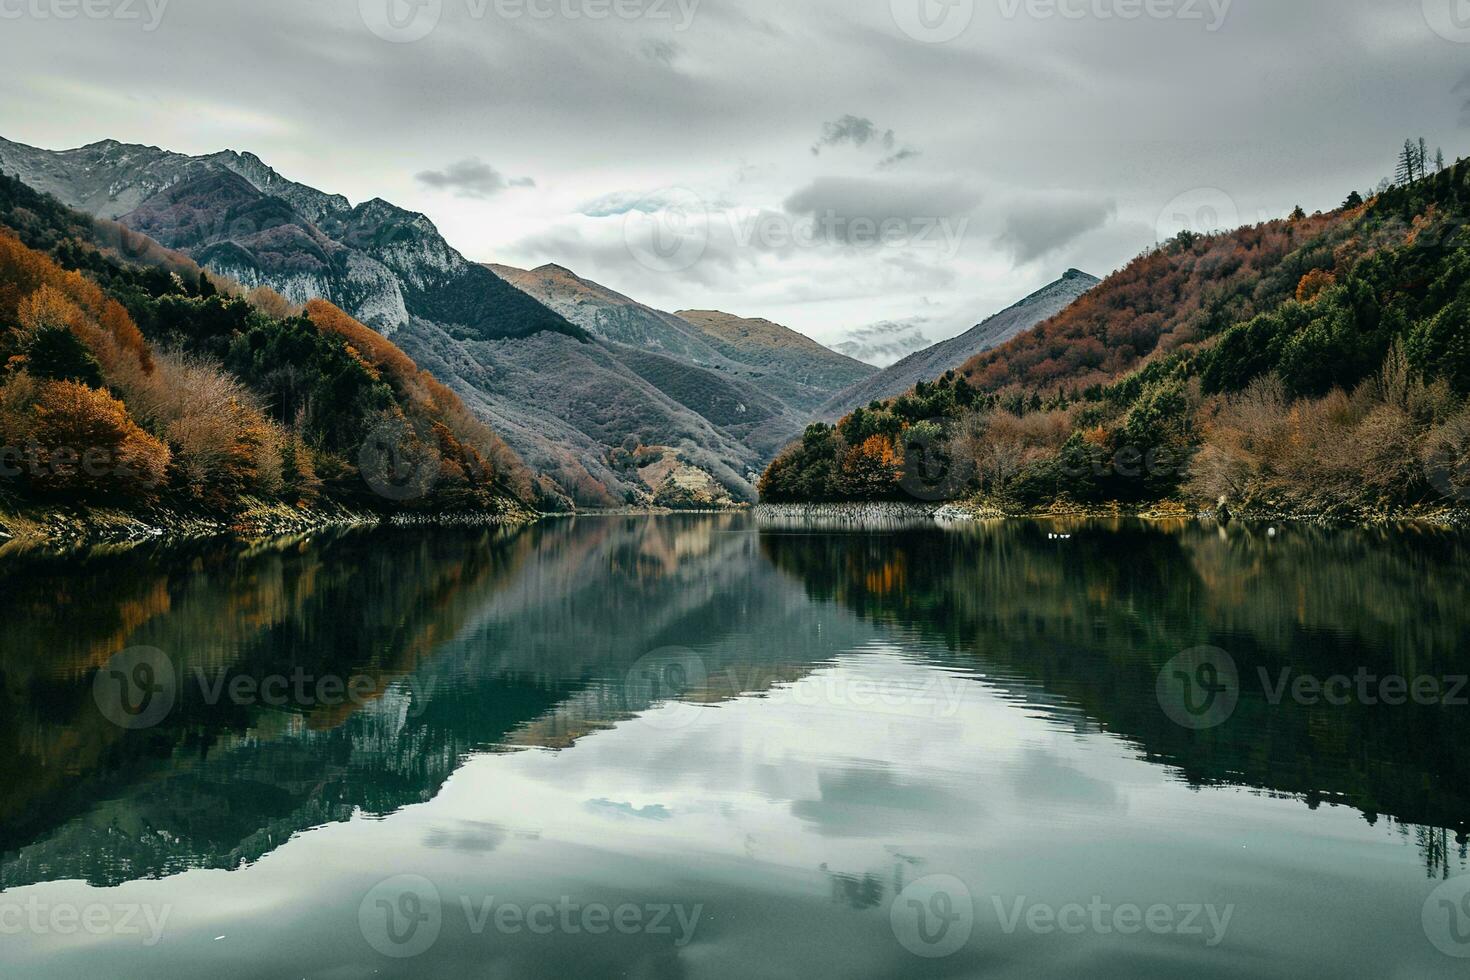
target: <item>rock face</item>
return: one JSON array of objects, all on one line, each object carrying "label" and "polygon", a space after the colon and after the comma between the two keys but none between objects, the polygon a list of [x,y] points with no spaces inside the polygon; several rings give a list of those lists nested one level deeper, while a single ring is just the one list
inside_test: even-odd
[{"label": "rock face", "polygon": [[835,420],[876,400],[884,400],[908,392],[919,382],[934,381],[946,372],[959,367],[976,355],[1006,342],[1056,315],[1098,284],[1101,280],[1075,269],[1067,271],[1061,278],[961,335],[910,355],[886,369],[844,390],[822,406],[818,413],[823,420]]},{"label": "rock face", "polygon": [[119,222],[249,286],[267,285],[297,304],[323,297],[385,335],[453,388],[527,460],[580,504],[607,505],[645,499],[659,492],[616,461],[617,450],[647,445],[669,449],[686,465],[703,471],[734,500],[753,500],[755,476],[800,426],[808,409],[861,375],[845,376],[823,389],[728,356],[696,327],[670,314],[656,312],[553,266],[537,272],[545,285],[516,288],[492,268],[469,261],[446,241],[428,218],[377,199],[360,204],[286,179],[252,154],[229,151],[197,157],[109,140],[65,152],[44,150],[0,139],[0,169],[82,211]]},{"label": "rock face", "polygon": [[528,336],[545,330],[584,340],[585,333],[453,250],[427,218],[376,199],[353,208],[344,196],[327,194],[283,178],[253,155],[228,151],[200,157],[108,141],[57,153],[0,140],[0,168],[75,208],[119,222],[249,286],[267,285],[297,304],[316,298],[327,299],[388,336],[418,318],[445,325],[458,335],[479,340]]}]

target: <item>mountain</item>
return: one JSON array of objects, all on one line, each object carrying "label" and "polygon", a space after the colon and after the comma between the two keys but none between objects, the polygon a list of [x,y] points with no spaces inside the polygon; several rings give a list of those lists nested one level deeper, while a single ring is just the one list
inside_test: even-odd
[{"label": "mountain", "polygon": [[1005,509],[1087,505],[1169,505],[1178,512],[1223,506],[1223,512],[1373,522],[1415,517],[1463,524],[1470,484],[1470,160],[1387,188],[1365,202],[1355,193],[1336,211],[1279,219],[1208,236],[1187,232],[1137,258],[1041,325],[971,359],[958,370],[872,409],[857,409],[834,427],[813,426],[766,471],[760,490],[770,501],[980,497]]},{"label": "mountain", "polygon": [[934,380],[950,370],[959,368],[972,358],[1004,343],[1058,314],[1102,280],[1072,268],[1059,279],[960,335],[909,355],[883,371],[844,390],[823,406],[818,414],[824,419],[835,420],[862,406],[894,397],[912,389],[918,382]]},{"label": "mountain", "polygon": [[682,358],[696,364],[712,366],[719,362],[717,351],[699,337],[689,324],[673,315],[650,308],[612,290],[579,276],[562,266],[551,263],[529,271],[499,264],[487,264],[488,268],[502,278],[597,337],[645,350]]},{"label": "mountain", "polygon": [[793,330],[766,320],[749,320],[713,311],[685,311],[673,314],[653,309],[555,264],[528,271],[494,264],[493,271],[592,334],[609,341],[663,354],[739,378],[791,409],[794,424],[798,425],[835,391],[873,373],[875,368],[837,353]]},{"label": "mountain", "polygon": [[110,140],[67,151],[47,151],[0,139],[0,169],[71,207],[124,224],[247,286],[267,285],[298,306],[316,297],[328,300],[388,337],[417,318],[440,324],[456,336],[476,340],[528,336],[545,330],[584,340],[585,333],[512,288],[488,270],[465,259],[444,240],[427,218],[376,199],[353,208],[347,200],[286,180],[253,155],[226,151],[199,158]]},{"label": "mountain", "polygon": [[874,373],[872,366],[826,348],[802,334],[768,320],[743,318],[718,311],[686,310],[675,314],[693,326],[726,356],[759,372],[763,385],[769,385],[794,406],[809,411],[820,399],[821,393],[845,386]]},{"label": "mountain", "polygon": [[[801,424],[806,410],[861,375],[835,371],[829,388],[802,366],[814,352],[800,354],[789,381],[778,365],[750,369],[691,325],[579,280],[575,286],[609,315],[600,319],[571,299],[556,298],[555,309],[455,250],[426,217],[377,199],[354,206],[345,198],[287,180],[252,154],[228,151],[197,157],[109,140],[66,151],[48,151],[0,139],[0,169],[94,217],[112,219],[247,287],[268,286],[296,305],[323,298],[385,336],[451,388],[535,469],[578,503],[603,506],[647,499],[702,483],[687,468],[703,471],[734,500],[752,500],[754,476]],[[676,459],[676,467],[637,466],[633,458],[641,450]],[[648,486],[644,472],[672,483]]]}]

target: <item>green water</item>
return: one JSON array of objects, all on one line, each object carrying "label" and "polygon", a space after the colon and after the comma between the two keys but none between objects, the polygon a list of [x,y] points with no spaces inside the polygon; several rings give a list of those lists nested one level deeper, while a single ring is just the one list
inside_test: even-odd
[{"label": "green water", "polygon": [[770,528],[741,516],[577,519],[506,533],[358,533],[246,546],[218,544],[90,556],[83,562],[0,558],[0,977],[1042,977],[1464,976],[1470,968],[1469,786],[1470,546],[1456,536],[1128,523],[1007,524],[852,533]]}]

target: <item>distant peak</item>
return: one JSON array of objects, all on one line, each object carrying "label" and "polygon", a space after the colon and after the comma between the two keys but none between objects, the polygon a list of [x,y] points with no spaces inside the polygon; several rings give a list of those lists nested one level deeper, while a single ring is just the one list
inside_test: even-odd
[{"label": "distant peak", "polygon": [[1075,268],[1070,268],[1063,274],[1062,279],[1065,281],[1075,280],[1098,281],[1096,277],[1090,274]]},{"label": "distant peak", "polygon": [[548,263],[531,270],[538,274],[549,275],[556,275],[574,278],[579,278],[573,271],[566,267],[556,263]]}]

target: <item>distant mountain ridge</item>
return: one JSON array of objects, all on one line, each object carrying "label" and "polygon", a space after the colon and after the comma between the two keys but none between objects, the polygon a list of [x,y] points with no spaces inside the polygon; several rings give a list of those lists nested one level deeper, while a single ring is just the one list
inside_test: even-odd
[{"label": "distant mountain ridge", "polygon": [[845,389],[820,408],[819,415],[824,420],[836,420],[859,408],[903,394],[920,382],[930,382],[951,370],[958,369],[978,355],[1001,345],[1055,316],[1100,283],[1099,279],[1077,269],[1069,269],[1062,277],[960,335],[907,356],[890,367]]},{"label": "distant mountain ridge", "polygon": [[607,340],[686,359],[697,365],[737,375],[802,415],[808,414],[840,388],[875,373],[876,369],[825,347],[797,332],[770,321],[746,319],[715,311],[688,311],[672,314],[649,307],[558,265],[549,264],[530,271],[492,264],[493,271],[592,334]]},{"label": "distant mountain ridge", "polygon": [[[875,374],[875,367],[829,349],[800,333],[768,320],[745,318],[712,310],[684,310],[675,315],[691,324],[730,358],[804,388],[814,394],[857,381]],[[807,407],[807,398],[798,396],[793,399],[801,407]]]}]

